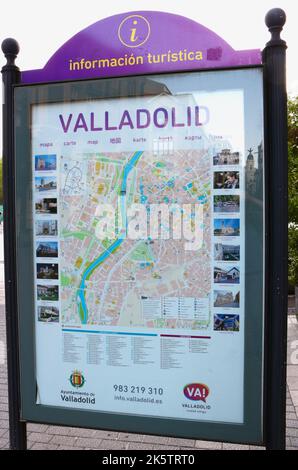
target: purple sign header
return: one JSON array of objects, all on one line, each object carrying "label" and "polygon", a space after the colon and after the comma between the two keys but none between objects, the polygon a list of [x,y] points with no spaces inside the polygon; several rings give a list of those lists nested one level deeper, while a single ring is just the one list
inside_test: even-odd
[{"label": "purple sign header", "polygon": [[201,25],[187,18],[169,13],[146,11],[140,11],[116,15],[99,21],[78,33],[68,41],[52,56],[43,69],[22,72],[22,83],[39,83],[46,82],[132,75],[167,72],[235,67],[261,64],[261,54],[260,49],[240,51],[236,51],[215,33]]}]

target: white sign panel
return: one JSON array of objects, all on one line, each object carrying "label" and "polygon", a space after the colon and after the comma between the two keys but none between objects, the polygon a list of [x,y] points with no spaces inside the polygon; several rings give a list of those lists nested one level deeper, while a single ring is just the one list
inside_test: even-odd
[{"label": "white sign panel", "polygon": [[224,91],[87,101],[34,105],[32,109],[32,143],[35,288],[37,403],[71,408],[220,422],[243,423],[244,333],[244,176],[245,157],[243,91],[236,89]]}]

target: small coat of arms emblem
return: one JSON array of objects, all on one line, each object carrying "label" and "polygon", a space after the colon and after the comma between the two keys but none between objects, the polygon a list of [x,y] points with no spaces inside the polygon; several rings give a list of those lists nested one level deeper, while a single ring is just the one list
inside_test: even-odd
[{"label": "small coat of arms emblem", "polygon": [[76,388],[80,388],[84,385],[85,381],[85,379],[83,375],[80,371],[76,370],[70,375],[69,380],[72,386]]}]

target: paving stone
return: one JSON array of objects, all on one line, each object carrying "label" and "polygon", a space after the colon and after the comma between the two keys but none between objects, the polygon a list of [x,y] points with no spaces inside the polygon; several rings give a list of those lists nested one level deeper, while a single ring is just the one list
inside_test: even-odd
[{"label": "paving stone", "polygon": [[0,437],[3,438],[9,438],[9,434],[8,429],[4,428],[0,429]]},{"label": "paving stone", "polygon": [[197,440],[195,444],[196,448],[206,449],[215,450],[221,450],[222,448],[222,444],[221,442],[217,442],[207,441]]},{"label": "paving stone", "polygon": [[298,428],[287,428],[286,433],[287,436],[292,437],[298,437]]},{"label": "paving stone", "polygon": [[53,444],[35,443],[31,448],[31,450],[57,450],[58,448],[58,446]]},{"label": "paving stone", "polygon": [[49,425],[45,424],[35,423],[28,423],[27,427],[27,431],[31,432],[35,432],[39,433],[40,432],[47,432],[49,428]]},{"label": "paving stone", "polygon": [[69,436],[82,437],[94,437],[95,430],[93,429],[75,428],[68,428],[68,434]]},{"label": "paving stone", "polygon": [[298,419],[296,420],[287,420],[286,426],[288,427],[286,428],[292,428],[290,427],[297,428],[298,428]]},{"label": "paving stone", "polygon": [[119,433],[117,432],[110,431],[98,430],[94,430],[94,438],[111,439],[117,439]]},{"label": "paving stone", "polygon": [[66,450],[75,451],[86,450],[82,447],[83,448],[78,447],[74,447],[63,445],[59,445],[57,449],[59,451]]},{"label": "paving stone", "polygon": [[118,440],[124,441],[141,442],[143,441],[144,437],[144,435],[131,433],[119,433],[118,438]]},{"label": "paving stone", "polygon": [[195,449],[192,447],[182,447],[184,448],[180,448],[182,455],[184,450],[185,451],[190,450],[188,451],[198,452],[202,450],[203,451],[208,449],[203,449],[195,448]]},{"label": "paving stone", "polygon": [[9,439],[5,438],[0,438],[0,449],[8,448],[9,446]]},{"label": "paving stone", "polygon": [[127,449],[130,450],[147,450],[152,451],[153,449],[153,445],[147,444],[143,442],[129,442]]},{"label": "paving stone", "polygon": [[264,451],[267,449],[263,446],[259,446],[249,445],[249,450],[259,450]]},{"label": "paving stone", "polygon": [[288,376],[287,381],[288,386],[290,387],[291,391],[290,393],[292,394],[292,391],[298,391],[298,376],[293,376],[295,377]]},{"label": "paving stone", "polygon": [[297,407],[298,407],[298,390],[291,390],[291,396],[293,403],[294,406]]},{"label": "paving stone", "polygon": [[169,438],[168,437],[151,435],[145,435],[143,441],[144,443],[148,443],[166,445],[167,443]]},{"label": "paving stone", "polygon": [[78,437],[75,442],[75,446],[92,449],[98,449],[101,447],[99,447],[102,441],[102,439],[88,438]]},{"label": "paving stone", "polygon": [[28,436],[28,440],[30,441],[44,443],[49,443],[49,442],[52,438],[52,436],[48,434],[39,432],[30,432]]},{"label": "paving stone", "polygon": [[59,426],[49,426],[49,429],[46,431],[50,434],[55,435],[60,435],[69,436],[70,434],[70,429],[74,429],[76,428],[71,428]]},{"label": "paving stone", "polygon": [[111,440],[102,440],[100,444],[99,449],[108,450],[123,450],[127,449],[128,445],[128,443],[126,442]]},{"label": "paving stone", "polygon": [[179,438],[169,437],[167,443],[167,444],[181,447],[186,446],[191,447],[195,447],[195,442],[197,442],[193,439],[189,439]]},{"label": "paving stone", "polygon": [[[4,419],[0,420],[0,429],[8,429],[9,425],[9,423],[8,419]],[[8,414],[7,413],[7,418],[8,418]]]},{"label": "paving stone", "polygon": [[54,436],[50,436],[51,438],[50,444],[61,445],[74,446],[77,439],[76,437],[69,436],[55,435]]},{"label": "paving stone", "polygon": [[291,443],[290,437],[287,436],[286,439],[286,447],[292,444]]},{"label": "paving stone", "polygon": [[298,437],[290,437],[290,439],[291,445],[297,448],[298,448]]},{"label": "paving stone", "polygon": [[298,366],[296,365],[288,365],[287,368],[287,376],[290,377],[298,377]]},{"label": "paving stone", "polygon": [[249,446],[247,445],[240,444],[228,443],[223,443],[223,450],[249,450]]},{"label": "paving stone", "polygon": [[295,410],[294,412],[287,412],[286,415],[286,420],[295,420],[297,417]]},{"label": "paving stone", "polygon": [[[168,452],[169,451],[174,451],[181,450],[181,447],[178,446],[160,445],[153,444],[152,449],[153,450],[160,450]],[[192,448],[193,450],[195,449],[193,448]]]},{"label": "paving stone", "polygon": [[288,413],[289,412],[294,413],[296,412],[295,409],[295,408],[293,404],[291,405],[287,405],[286,409]]}]

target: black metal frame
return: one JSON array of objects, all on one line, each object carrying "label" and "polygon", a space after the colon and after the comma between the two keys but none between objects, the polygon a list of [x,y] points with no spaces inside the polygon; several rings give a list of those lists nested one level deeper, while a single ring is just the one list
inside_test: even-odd
[{"label": "black metal frame", "polygon": [[[19,162],[16,169],[17,223],[17,250],[19,254],[18,277],[18,294],[22,301],[19,306],[20,352],[22,358],[20,371],[22,395],[22,416],[26,421],[43,422],[55,424],[76,426],[79,422],[81,427],[106,429],[116,431],[138,432],[188,438],[196,438],[258,444],[263,444],[262,414],[263,404],[261,399],[263,388],[263,274],[263,195],[258,192],[247,190],[245,198],[246,215],[245,248],[246,271],[245,288],[245,315],[244,424],[206,422],[183,419],[165,418],[151,416],[150,420],[146,417],[129,413],[116,414],[111,412],[87,411],[36,404],[35,374],[34,321],[32,314],[34,307],[32,287],[34,275],[32,271],[32,238],[31,213],[27,201],[31,198],[28,184],[32,176],[31,161],[30,108],[35,104],[58,103],[65,95],[69,97],[66,101],[107,98],[107,89],[112,89],[109,98],[119,97],[118,90],[122,90],[126,97],[125,83],[135,89],[136,96],[141,92],[144,81],[152,79],[157,83],[168,75],[187,76],[194,73],[196,83],[204,76],[207,84],[207,75],[215,76],[219,71],[204,71],[198,72],[125,77],[96,80],[65,82],[35,85],[16,85],[15,90],[15,112],[17,113],[15,158]],[[222,69],[220,86],[222,90],[237,87],[244,89],[244,104],[247,114],[245,132],[247,139],[251,128],[255,124],[254,90],[249,81],[258,77],[257,91],[261,92],[263,66],[247,68]],[[263,120],[263,105],[259,100],[258,118]],[[263,127],[258,138],[263,141]],[[108,87],[108,82],[113,83],[112,87]],[[232,79],[238,73],[238,78]],[[230,78],[224,77],[226,73]]]},{"label": "black metal frame", "polygon": [[[265,372],[265,423],[265,441],[267,449],[285,449],[286,349],[287,315],[287,128],[285,66],[285,42],[280,39],[279,35],[285,22],[285,13],[279,9],[273,9],[266,15],[266,23],[273,36],[263,52],[266,144],[265,157],[267,178],[266,183],[266,213],[268,230],[266,234],[266,317],[265,340],[266,355]],[[2,69],[4,89],[3,122],[3,156],[5,277],[7,336],[9,403],[10,433],[10,445],[12,449],[26,449],[26,424],[20,421],[20,385],[18,347],[17,289],[16,272],[17,268],[15,230],[15,179],[13,86],[20,82],[20,73],[14,62],[19,50],[18,44],[12,38],[2,42],[2,49],[7,59],[7,63]]]}]

